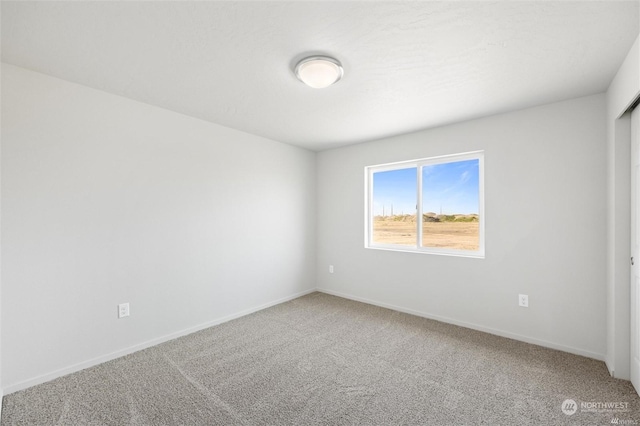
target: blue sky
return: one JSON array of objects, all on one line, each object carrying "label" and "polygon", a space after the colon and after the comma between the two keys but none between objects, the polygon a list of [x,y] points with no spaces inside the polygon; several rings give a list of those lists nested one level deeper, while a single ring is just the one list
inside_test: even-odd
[{"label": "blue sky", "polygon": [[[438,164],[423,167],[423,213],[431,212],[447,214],[470,214],[479,212],[479,163],[477,159]],[[390,216],[392,204],[394,214],[414,214],[416,201],[416,168],[410,168],[374,173],[373,182],[373,201],[374,215],[382,215],[384,205],[384,213]]]}]

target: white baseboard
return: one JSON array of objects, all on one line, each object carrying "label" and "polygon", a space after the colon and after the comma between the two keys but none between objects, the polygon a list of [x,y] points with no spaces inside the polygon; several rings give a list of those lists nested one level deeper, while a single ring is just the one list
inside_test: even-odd
[{"label": "white baseboard", "polygon": [[318,288],[317,291],[336,296],[389,309],[434,320],[459,326],[503,337],[557,350],[594,359],[601,361],[605,361],[605,355],[581,349],[563,345],[522,335],[509,332],[480,325],[431,314],[377,301],[331,290]]},{"label": "white baseboard", "polygon": [[555,343],[484,326],[435,315],[361,297],[326,289],[317,288],[304,291],[223,317],[192,327],[157,338],[73,365],[17,383],[7,386],[0,390],[0,416],[2,396],[21,390],[109,361],[156,345],[180,337],[268,308],[275,305],[289,301],[316,291],[405,313],[439,321],[491,334],[566,352],[598,360],[605,361],[605,355]]},{"label": "white baseboard", "polygon": [[242,317],[278,304],[286,302],[317,291],[315,289],[311,289],[276,300],[254,307],[192,327],[147,341],[101,356],[78,363],[23,381],[7,386],[3,388],[4,394],[8,394],[50,381],[59,377],[79,371],[147,348],[148,348],[170,340],[190,334],[235,319]]},{"label": "white baseboard", "polygon": [[615,372],[611,366],[610,364],[610,360],[609,359],[605,357],[604,361],[609,373],[611,376],[611,377],[615,378]]}]

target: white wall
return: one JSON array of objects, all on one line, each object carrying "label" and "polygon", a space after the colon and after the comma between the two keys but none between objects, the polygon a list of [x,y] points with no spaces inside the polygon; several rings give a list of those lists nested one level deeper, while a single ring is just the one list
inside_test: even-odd
[{"label": "white wall", "polygon": [[[318,286],[321,290],[544,345],[604,360],[606,348],[606,164],[605,96],[601,94],[324,152],[318,153]],[[486,259],[477,259],[364,249],[364,166],[469,151],[485,150]],[[529,309],[517,307],[518,293],[529,294]],[[335,265],[335,274],[328,274],[328,264]]]},{"label": "white wall", "polygon": [[[315,287],[315,153],[307,151],[8,65],[2,65],[2,225],[2,389],[10,392],[142,347],[176,334],[306,292]],[[131,303],[131,317],[117,320],[117,303]]]},{"label": "white wall", "polygon": [[[2,294],[2,267],[1,254],[2,250],[1,237],[1,210],[2,212],[1,206],[2,202],[1,197],[1,177],[2,173],[1,168],[1,133],[0,136],[0,420],[1,418],[2,406],[4,391],[2,387],[2,340],[1,336],[2,326]],[[2,69],[0,66],[0,93],[2,93]],[[2,115],[0,110],[0,129],[2,129]],[[0,94],[0,106],[1,104],[1,96]]]},{"label": "white wall", "polygon": [[630,376],[630,275],[629,271],[630,245],[630,122],[628,114],[623,115],[640,93],[640,37],[635,42],[612,82],[606,94],[607,100],[606,123],[607,127],[608,183],[607,236],[607,352],[606,363],[611,374],[615,377],[628,380]]}]

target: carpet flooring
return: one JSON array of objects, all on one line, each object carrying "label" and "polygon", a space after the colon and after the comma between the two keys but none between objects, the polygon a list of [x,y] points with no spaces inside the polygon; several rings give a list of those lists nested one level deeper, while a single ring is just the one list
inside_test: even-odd
[{"label": "carpet flooring", "polygon": [[[640,424],[640,399],[629,382],[611,378],[602,362],[320,293],[314,293],[250,315],[3,397],[2,425],[477,425],[515,425],[594,424]],[[576,412],[569,416],[560,409],[567,398],[576,401]],[[619,402],[618,409],[601,404]]]}]

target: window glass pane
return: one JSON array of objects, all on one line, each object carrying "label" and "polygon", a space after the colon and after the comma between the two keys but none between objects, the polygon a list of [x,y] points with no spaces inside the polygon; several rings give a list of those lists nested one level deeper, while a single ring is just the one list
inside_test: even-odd
[{"label": "window glass pane", "polygon": [[373,173],[373,190],[372,209],[373,229],[372,242],[382,244],[410,245],[415,248],[417,243],[417,228],[416,217],[417,167],[385,171]]},{"label": "window glass pane", "polygon": [[422,166],[423,247],[432,247],[463,250],[478,250],[480,242],[479,233],[479,159],[469,160]]}]

